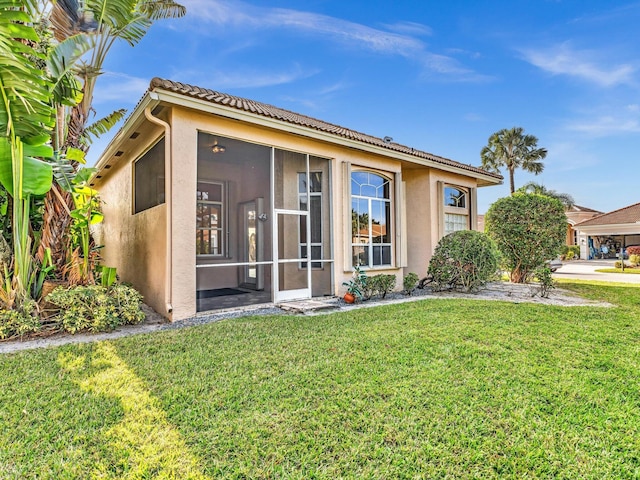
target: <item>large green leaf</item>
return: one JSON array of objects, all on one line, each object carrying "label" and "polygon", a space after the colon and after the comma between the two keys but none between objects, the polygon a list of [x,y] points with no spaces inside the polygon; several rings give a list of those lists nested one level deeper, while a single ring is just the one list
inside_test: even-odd
[{"label": "large green leaf", "polygon": [[[26,151],[40,153],[52,153],[50,147],[44,146],[24,146],[24,152],[21,160],[22,172],[22,198],[28,195],[43,195],[51,188],[53,175],[51,164],[35,158],[26,155]],[[0,182],[9,193],[15,198],[20,192],[14,192],[13,175],[12,147],[17,149],[17,145],[12,145],[7,137],[0,137]]]}]

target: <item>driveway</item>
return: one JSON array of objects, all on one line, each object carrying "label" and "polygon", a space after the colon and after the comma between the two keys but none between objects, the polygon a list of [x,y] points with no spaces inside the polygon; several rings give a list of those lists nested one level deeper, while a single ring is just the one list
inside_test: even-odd
[{"label": "driveway", "polygon": [[576,261],[564,262],[564,266],[552,274],[554,278],[578,279],[589,280],[596,280],[610,282],[616,282],[640,284],[640,274],[630,274],[608,273],[596,272],[597,269],[610,268],[614,268],[614,264],[615,260],[592,260],[588,261],[582,260],[574,260]]}]

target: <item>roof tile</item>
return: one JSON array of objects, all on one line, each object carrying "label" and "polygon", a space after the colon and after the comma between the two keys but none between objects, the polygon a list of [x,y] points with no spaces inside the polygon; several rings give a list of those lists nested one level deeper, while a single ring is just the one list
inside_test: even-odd
[{"label": "roof tile", "polygon": [[596,216],[577,224],[573,227],[584,226],[611,225],[631,224],[640,222],[640,202],[626,207]]},{"label": "roof tile", "polygon": [[151,80],[150,90],[161,89],[208,101],[213,103],[251,112],[267,117],[343,137],[419,158],[469,171],[478,174],[488,175],[497,179],[503,179],[502,175],[487,171],[481,168],[465,164],[426,152],[392,142],[386,142],[382,139],[287,110],[263,103],[195,86],[156,77]]}]

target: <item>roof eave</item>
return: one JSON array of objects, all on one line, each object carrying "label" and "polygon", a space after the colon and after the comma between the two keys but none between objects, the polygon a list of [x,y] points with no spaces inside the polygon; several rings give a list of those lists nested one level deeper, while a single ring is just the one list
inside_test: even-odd
[{"label": "roof eave", "polygon": [[504,181],[489,174],[485,174],[421,158],[400,152],[396,152],[385,148],[359,141],[338,136],[333,134],[267,117],[250,112],[209,102],[209,101],[192,97],[155,87],[152,93],[156,94],[159,100],[172,104],[205,112],[273,129],[320,140],[331,143],[409,162],[471,177],[478,179],[478,186],[501,185]]},{"label": "roof eave", "polygon": [[95,166],[97,174],[110,162],[114,162],[113,158],[119,147],[128,137],[130,133],[140,122],[144,116],[144,110],[148,107],[154,108],[159,102],[158,96],[152,92],[146,91],[145,93],[123,125],[109,143],[100,156]]}]

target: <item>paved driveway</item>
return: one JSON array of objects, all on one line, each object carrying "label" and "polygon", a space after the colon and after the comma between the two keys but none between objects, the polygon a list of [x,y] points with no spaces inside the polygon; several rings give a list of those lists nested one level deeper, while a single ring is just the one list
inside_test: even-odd
[{"label": "paved driveway", "polygon": [[579,260],[574,261],[565,262],[563,266],[553,274],[554,278],[594,280],[613,282],[634,283],[640,284],[640,274],[628,274],[608,273],[596,272],[597,269],[610,268],[614,267],[614,260],[593,260],[589,261]]}]

